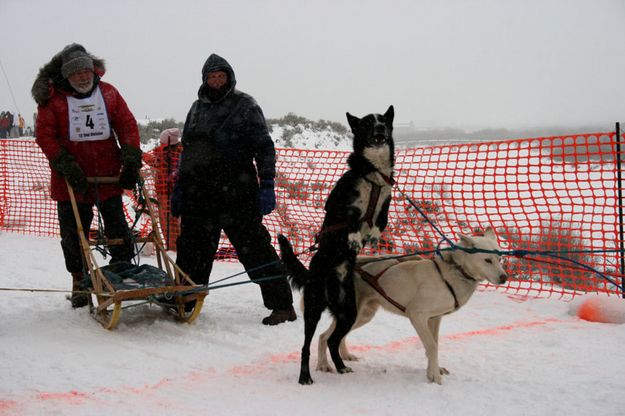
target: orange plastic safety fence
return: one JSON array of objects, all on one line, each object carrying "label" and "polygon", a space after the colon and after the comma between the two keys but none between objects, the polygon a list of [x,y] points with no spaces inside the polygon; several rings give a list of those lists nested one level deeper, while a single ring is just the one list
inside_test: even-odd
[{"label": "orange plastic safety fence", "polygon": [[[502,289],[514,295],[570,298],[578,293],[599,292],[621,295],[620,253],[616,153],[616,135],[612,132],[467,144],[457,144],[396,150],[395,185],[389,216],[389,223],[377,252],[399,255],[422,251],[428,257],[437,247],[448,248],[443,236],[455,241],[459,235],[480,233],[488,224],[496,229],[502,250],[515,252],[524,256],[504,256],[505,267],[511,278]],[[346,169],[347,152],[292,149],[277,149],[276,211],[263,219],[274,239],[278,232],[287,235],[305,262],[312,256],[309,252],[323,219],[325,201],[334,184]],[[49,169],[47,161],[34,142],[25,140],[1,140],[0,145],[0,230],[39,235],[58,236],[55,203],[49,199]],[[180,150],[159,148],[145,155],[143,173],[151,196],[156,200],[161,231],[168,246],[174,250],[179,224],[169,213],[169,196]],[[232,259],[237,255],[223,234],[217,258]],[[136,199],[128,194],[125,199],[129,219],[135,219]],[[143,216],[136,227],[143,235],[151,230],[150,221]],[[483,290],[495,289],[492,285],[484,284]]]}]

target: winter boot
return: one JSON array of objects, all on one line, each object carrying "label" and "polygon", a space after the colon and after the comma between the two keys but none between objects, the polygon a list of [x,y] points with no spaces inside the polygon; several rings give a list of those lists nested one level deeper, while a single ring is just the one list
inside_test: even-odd
[{"label": "winter boot", "polygon": [[262,322],[265,325],[277,325],[284,322],[289,321],[295,321],[297,317],[293,306],[288,307],[290,308],[284,309],[276,309],[272,310],[271,314],[263,319]]},{"label": "winter boot", "polygon": [[89,295],[86,289],[83,284],[83,276],[82,272],[71,272],[73,281],[72,288],[72,293],[70,299],[71,304],[73,308],[81,308],[88,305],[89,301]]}]

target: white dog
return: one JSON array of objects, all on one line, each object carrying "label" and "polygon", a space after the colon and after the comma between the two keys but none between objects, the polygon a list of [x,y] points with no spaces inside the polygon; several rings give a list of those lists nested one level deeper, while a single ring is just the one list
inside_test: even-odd
[{"label": "white dog", "polygon": [[[507,276],[500,263],[500,256],[493,252],[499,249],[494,231],[489,226],[483,236],[471,236],[460,235],[458,246],[467,249],[478,249],[474,252],[458,249],[442,253],[442,258],[424,259],[418,256],[398,259],[385,259],[370,257],[359,258],[360,266],[353,272],[357,303],[357,318],[351,330],[358,328],[372,320],[380,305],[388,311],[409,318],[423,344],[428,361],[427,376],[429,381],[442,384],[442,376],[450,373],[444,368],[439,366],[438,357],[438,338],[440,323],[443,316],[456,311],[467,302],[474,292],[479,282],[486,280],[493,284],[498,285],[505,283]],[[321,371],[331,371],[326,352],[328,338],[335,328],[334,322],[319,338],[317,369]],[[358,359],[349,353],[344,338],[340,345],[340,355],[344,360],[353,361]],[[371,285],[378,285],[379,291]]]}]

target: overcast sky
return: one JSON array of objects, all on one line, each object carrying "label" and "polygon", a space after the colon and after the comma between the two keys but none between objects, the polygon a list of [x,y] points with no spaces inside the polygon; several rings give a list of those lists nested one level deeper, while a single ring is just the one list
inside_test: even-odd
[{"label": "overcast sky", "polygon": [[418,128],[457,127],[469,130],[488,127],[519,128],[542,126],[604,124],[609,131],[616,121],[625,121],[625,0],[431,0],[314,0],[136,1],[0,0],[0,60],[6,74],[0,72],[0,110],[21,111],[30,123],[36,107],[29,93],[38,69],[69,42],[81,43],[93,54],[107,60],[107,72],[103,79],[117,86],[137,118],[174,118],[182,122],[197,93],[203,61],[213,52],[225,57],[235,69],[239,89],[254,96],[268,117],[275,118],[291,112],[314,120],[325,119],[345,123],[345,111],[358,115],[384,111],[393,103],[397,122],[413,121]]}]

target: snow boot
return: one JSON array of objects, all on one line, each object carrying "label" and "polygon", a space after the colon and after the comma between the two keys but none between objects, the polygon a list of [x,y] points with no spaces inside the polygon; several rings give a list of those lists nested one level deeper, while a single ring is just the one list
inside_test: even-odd
[{"label": "snow boot", "polygon": [[72,272],[72,293],[70,299],[71,304],[73,308],[81,308],[87,306],[89,302],[89,295],[83,283],[83,276],[82,272]]},{"label": "snow boot", "polygon": [[277,325],[284,322],[289,321],[295,321],[297,318],[293,305],[286,309],[276,309],[272,310],[271,314],[263,319],[262,322],[265,325]]}]

